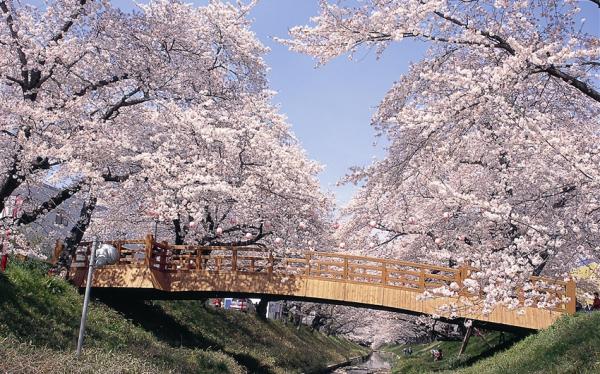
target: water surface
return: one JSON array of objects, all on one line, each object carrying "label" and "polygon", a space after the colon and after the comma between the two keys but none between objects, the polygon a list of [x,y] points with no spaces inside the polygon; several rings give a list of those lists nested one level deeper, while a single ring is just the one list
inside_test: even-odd
[{"label": "water surface", "polygon": [[345,367],[337,369],[332,373],[339,374],[378,374],[391,373],[391,363],[393,360],[394,355],[390,353],[386,352],[378,351],[374,351],[366,362],[359,364]]}]

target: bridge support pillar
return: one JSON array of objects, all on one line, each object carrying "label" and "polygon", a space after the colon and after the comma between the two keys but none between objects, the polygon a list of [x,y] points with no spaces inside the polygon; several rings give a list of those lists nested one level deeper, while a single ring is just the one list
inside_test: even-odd
[{"label": "bridge support pillar", "polygon": [[271,299],[265,298],[261,298],[256,308],[256,312],[259,318],[264,319],[268,318],[267,317],[267,308],[268,304]]},{"label": "bridge support pillar", "polygon": [[459,357],[463,354],[466,348],[470,338],[472,334],[473,329],[473,325],[471,324],[467,329],[461,346],[459,351],[458,356]]}]

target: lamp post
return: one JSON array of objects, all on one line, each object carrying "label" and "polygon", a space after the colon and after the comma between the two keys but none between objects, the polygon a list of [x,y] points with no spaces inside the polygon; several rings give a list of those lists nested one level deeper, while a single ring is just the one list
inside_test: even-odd
[{"label": "lamp post", "polygon": [[76,353],[76,357],[79,358],[82,348],[84,338],[89,301],[91,286],[93,279],[93,271],[95,267],[99,267],[105,265],[115,264],[119,259],[120,255],[117,249],[113,246],[108,244],[104,244],[98,248],[98,238],[95,237],[92,244],[90,259],[88,266],[87,280],[82,313]]}]

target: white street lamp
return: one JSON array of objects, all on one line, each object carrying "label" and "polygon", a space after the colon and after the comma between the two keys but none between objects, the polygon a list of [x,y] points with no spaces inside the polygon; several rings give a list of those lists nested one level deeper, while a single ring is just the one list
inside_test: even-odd
[{"label": "white street lamp", "polygon": [[93,268],[117,263],[118,262],[120,255],[118,250],[114,246],[107,244],[102,244],[98,249],[98,240],[96,236],[93,241],[88,269],[87,280],[80,326],[77,348],[76,357],[80,356],[84,338],[85,329],[89,300],[90,292],[93,276]]}]

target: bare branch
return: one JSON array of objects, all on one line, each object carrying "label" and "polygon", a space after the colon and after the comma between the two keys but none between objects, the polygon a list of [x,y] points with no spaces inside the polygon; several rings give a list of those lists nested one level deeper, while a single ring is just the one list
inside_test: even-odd
[{"label": "bare branch", "polygon": [[12,39],[16,47],[18,55],[22,70],[23,78],[26,79],[26,74],[25,69],[27,65],[27,59],[25,54],[19,42],[19,37],[14,24],[14,20],[5,0],[0,0],[0,10],[4,13],[6,22]]},{"label": "bare branch", "polygon": [[600,92],[599,92],[587,84],[564,72],[560,70],[553,66],[549,67],[541,70],[546,72],[550,75],[554,77],[558,78],[570,85],[594,100],[600,103]]},{"label": "bare branch", "polygon": [[73,95],[80,97],[91,91],[95,91],[100,88],[110,85],[110,84],[122,81],[128,79],[128,75],[126,73],[120,76],[114,76],[109,79],[103,80],[98,81],[87,86],[78,91]]},{"label": "bare branch", "polygon": [[109,170],[109,172],[102,175],[102,178],[107,182],[124,182],[129,179],[130,175],[126,174],[127,175],[112,175]]},{"label": "bare branch", "polygon": [[[594,100],[600,102],[600,93],[589,85],[566,73],[553,66],[545,68],[540,68],[540,70],[544,71],[550,75],[560,79],[572,86]],[[484,30],[477,30],[483,35],[495,42],[494,47],[502,49],[509,53],[511,55],[515,55],[516,53],[514,49],[505,39],[498,35],[493,35]],[[465,23],[455,18],[435,10],[434,14],[466,29],[472,29]],[[599,63],[590,62],[591,65],[596,65]],[[590,0],[598,3],[600,0]]]},{"label": "bare branch", "polygon": [[79,0],[79,5],[78,9],[73,12],[66,21],[61,28],[51,39],[52,42],[57,42],[62,39],[72,26],[77,18],[83,13],[84,7],[88,0]]},{"label": "bare branch", "polygon": [[115,117],[121,108],[132,106],[149,101],[150,99],[149,97],[145,92],[143,98],[137,99],[127,100],[136,94],[140,92],[140,88],[137,88],[124,95],[118,102],[108,109],[106,113],[102,117],[103,120],[106,121]]}]

